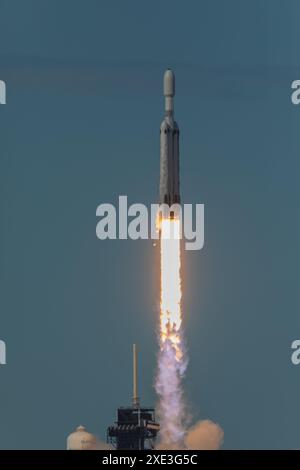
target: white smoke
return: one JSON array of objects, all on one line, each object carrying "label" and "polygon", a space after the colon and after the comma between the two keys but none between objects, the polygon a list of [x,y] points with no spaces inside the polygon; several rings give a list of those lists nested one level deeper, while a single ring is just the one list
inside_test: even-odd
[{"label": "white smoke", "polygon": [[213,422],[210,420],[201,420],[187,430],[185,435],[181,446],[177,444],[173,443],[173,444],[169,441],[159,441],[155,449],[166,450],[216,450],[220,449],[223,443],[224,437],[224,433],[222,429],[218,424]]},{"label": "white smoke", "polygon": [[158,367],[155,386],[159,399],[158,408],[157,408],[160,424],[160,435],[163,442],[167,443],[169,449],[183,447],[186,425],[185,420],[186,414],[186,410],[182,385],[182,381],[187,365],[187,360],[183,358],[180,362],[176,358],[176,350],[170,340],[165,340],[160,349],[158,361]]},{"label": "white smoke", "polygon": [[187,431],[185,438],[185,442],[187,449],[194,450],[218,450],[222,446],[224,438],[224,433],[221,427],[216,423],[215,423],[210,420],[203,420],[199,421]]}]

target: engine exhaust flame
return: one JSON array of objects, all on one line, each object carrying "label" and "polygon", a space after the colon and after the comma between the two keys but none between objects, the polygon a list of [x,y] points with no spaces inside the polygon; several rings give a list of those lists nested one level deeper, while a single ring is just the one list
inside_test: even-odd
[{"label": "engine exhaust flame", "polygon": [[160,441],[168,448],[182,448],[185,434],[185,410],[182,386],[182,380],[187,364],[183,342],[182,319],[181,303],[182,293],[181,288],[180,227],[180,220],[175,218],[163,218],[160,223],[160,229],[161,233],[160,244],[161,282],[160,317],[159,337],[160,349],[158,361],[158,370],[156,380],[156,390],[159,396],[158,412],[160,416]]}]

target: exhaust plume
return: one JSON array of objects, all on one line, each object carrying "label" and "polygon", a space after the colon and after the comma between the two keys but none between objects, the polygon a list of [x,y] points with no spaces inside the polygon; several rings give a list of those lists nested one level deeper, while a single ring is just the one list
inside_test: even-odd
[{"label": "exhaust plume", "polygon": [[186,448],[190,450],[219,450],[223,442],[224,437],[224,433],[222,429],[218,424],[213,422],[209,420],[202,420],[198,422],[188,430],[185,439]]},{"label": "exhaust plume", "polygon": [[180,224],[180,219],[172,218],[162,218],[160,225],[161,236],[160,241],[161,289],[159,335],[159,348],[157,372],[155,387],[159,398],[157,410],[160,422],[159,442],[156,449],[181,449],[202,450],[219,449],[222,444],[224,435],[223,431],[219,425],[209,420],[203,420],[188,428],[189,420],[182,382],[187,366],[188,360],[184,345],[181,302],[182,295],[181,284]]},{"label": "exhaust plume", "polygon": [[160,320],[159,331],[159,343],[160,349],[158,357],[158,367],[155,387],[159,397],[158,410],[160,421],[160,437],[162,442],[170,448],[183,447],[185,432],[185,406],[183,394],[182,381],[187,365],[187,361],[183,341],[181,301],[181,285],[180,270],[181,266],[180,253],[180,219],[166,218],[161,220],[160,228],[161,232],[160,243],[161,281]]}]

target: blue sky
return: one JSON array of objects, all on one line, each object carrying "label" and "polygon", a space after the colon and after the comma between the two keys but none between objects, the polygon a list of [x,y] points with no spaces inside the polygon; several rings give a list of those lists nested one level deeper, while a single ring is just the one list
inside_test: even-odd
[{"label": "blue sky", "polygon": [[140,343],[140,386],[143,403],[155,404],[153,385],[157,349],[156,332],[158,297],[158,256],[150,241],[100,241],[95,237],[96,207],[103,202],[116,202],[119,194],[127,194],[130,202],[156,203],[158,195],[159,159],[159,126],[163,115],[162,76],[167,66],[175,69],[177,90],[175,111],[181,132],[181,185],[183,202],[205,203],[205,247],[200,251],[184,253],[184,315],[190,361],[185,386],[194,417],[215,419],[225,431],[224,448],[298,448],[300,439],[298,430],[300,371],[290,361],[290,343],[300,335],[298,279],[299,265],[299,109],[290,102],[290,83],[299,77],[299,2],[220,0],[178,2],[100,1],[0,1],[0,78],[7,82],[7,105],[0,108],[0,181],[1,195],[0,338],[7,342],[8,364],[0,369],[0,448],[64,448],[66,435],[81,422],[103,438],[117,407],[131,400],[131,344]]}]

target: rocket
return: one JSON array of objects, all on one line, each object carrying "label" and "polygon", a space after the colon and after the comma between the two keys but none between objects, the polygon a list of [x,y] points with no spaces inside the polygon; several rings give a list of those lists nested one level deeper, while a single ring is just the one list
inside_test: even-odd
[{"label": "rocket", "polygon": [[160,204],[166,204],[171,207],[174,204],[180,204],[179,177],[179,129],[174,117],[174,107],[173,100],[175,93],[175,76],[172,70],[168,69],[164,72],[163,86],[165,101],[165,116],[160,127],[160,175],[159,200]]}]

